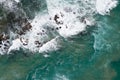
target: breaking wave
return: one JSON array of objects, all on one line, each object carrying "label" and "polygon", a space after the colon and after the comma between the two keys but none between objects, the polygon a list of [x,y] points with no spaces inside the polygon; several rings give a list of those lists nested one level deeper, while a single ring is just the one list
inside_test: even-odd
[{"label": "breaking wave", "polygon": [[[40,53],[54,51],[60,49],[62,46],[62,41],[63,37],[65,39],[72,36],[76,35],[86,30],[86,27],[89,26],[89,27],[95,25],[96,21],[95,20],[94,15],[98,14],[103,15],[108,15],[110,11],[111,10],[117,6],[118,2],[117,0],[51,0],[46,0],[46,2],[45,2],[47,6],[43,11],[33,12],[35,16],[34,18],[28,18],[27,14],[24,9],[22,9],[23,6],[21,2],[23,1],[21,0],[1,0],[0,3],[0,4],[5,11],[7,11],[7,15],[14,15],[10,17],[8,17],[9,25],[5,25],[6,27],[11,26],[10,28],[6,28],[8,29],[6,37],[6,33],[2,33],[4,34],[0,35],[0,53],[1,55],[6,54],[10,54],[12,50],[19,50],[20,48],[34,52],[38,52]],[[37,8],[35,9],[37,9],[42,6],[39,6],[39,4],[36,4],[38,2],[34,2],[36,6]],[[12,19],[15,17],[15,18],[13,21]],[[40,0],[36,0],[34,1],[38,1]],[[20,25],[17,24],[21,23],[20,24]]]}]

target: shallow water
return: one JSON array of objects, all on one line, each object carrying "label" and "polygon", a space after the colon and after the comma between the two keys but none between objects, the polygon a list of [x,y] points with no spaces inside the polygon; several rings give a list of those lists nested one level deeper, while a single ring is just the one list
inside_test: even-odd
[{"label": "shallow water", "polygon": [[15,50],[14,54],[0,56],[0,80],[119,80],[120,78],[120,63],[120,21],[120,4],[119,6],[112,10],[109,16],[103,16],[99,15],[95,16],[97,23],[96,25],[89,29],[88,33],[85,34],[81,36],[80,34],[77,35],[71,38],[70,38],[63,40],[62,48],[60,50],[49,53],[49,57],[44,57],[43,54],[26,54],[29,53],[22,50],[16,51]]}]

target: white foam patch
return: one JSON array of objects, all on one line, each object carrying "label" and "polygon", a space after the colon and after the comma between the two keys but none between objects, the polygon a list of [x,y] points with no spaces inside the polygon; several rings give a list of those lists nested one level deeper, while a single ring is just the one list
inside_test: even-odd
[{"label": "white foam patch", "polygon": [[[90,25],[93,23],[91,22],[92,20],[89,21],[86,19],[87,24],[86,22],[85,25],[83,21],[82,23],[79,18],[81,15],[82,17],[82,15],[78,13],[79,9],[81,8],[77,2],[77,0],[73,2],[73,3],[74,4],[70,4],[69,2],[61,0],[54,0],[50,1],[52,0],[47,0],[48,10],[49,14],[53,20],[54,18],[55,14],[56,15],[59,17],[58,21],[61,22],[62,22],[62,24],[56,25],[54,20],[52,23],[56,26],[54,27],[60,27],[62,28],[58,30],[59,34],[64,37],[69,37],[73,35],[75,35],[79,33],[84,30],[85,30],[86,26],[86,25]],[[85,18],[87,18],[86,16]],[[75,2],[75,5],[74,3]]]},{"label": "white foam patch", "polygon": [[69,80],[65,75],[57,74],[56,75],[54,79],[55,80]]},{"label": "white foam patch", "polygon": [[18,3],[21,1],[19,0],[14,0]]},{"label": "white foam patch", "polygon": [[96,3],[96,8],[98,13],[102,15],[109,14],[110,10],[111,10],[117,6],[118,1],[116,0],[97,0]]},{"label": "white foam patch", "polygon": [[11,45],[8,51],[8,53],[12,50],[19,50],[22,45],[20,39],[16,39],[12,41],[12,47]]}]

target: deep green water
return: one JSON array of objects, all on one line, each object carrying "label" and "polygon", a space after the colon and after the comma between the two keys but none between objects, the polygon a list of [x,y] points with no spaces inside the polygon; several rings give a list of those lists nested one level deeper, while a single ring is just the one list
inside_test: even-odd
[{"label": "deep green water", "polygon": [[95,17],[97,21],[98,24],[90,29],[89,30],[87,34],[74,36],[75,37],[64,40],[63,48],[62,48],[58,51],[57,51],[50,53],[50,57],[46,58],[41,54],[27,54],[23,51],[22,50],[14,52],[14,54],[10,55],[8,55],[0,56],[0,80],[120,80],[120,4],[119,6],[112,10],[109,16],[102,16],[98,15]]}]

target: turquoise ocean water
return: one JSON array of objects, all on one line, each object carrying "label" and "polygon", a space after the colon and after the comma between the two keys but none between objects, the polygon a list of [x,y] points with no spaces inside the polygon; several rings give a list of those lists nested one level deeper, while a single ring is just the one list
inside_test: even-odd
[{"label": "turquoise ocean water", "polygon": [[[97,15],[95,16],[97,23],[96,25],[90,28],[89,28],[87,33],[83,35],[79,34],[71,38],[66,39],[68,40],[63,40],[63,46],[60,50],[49,53],[49,57],[44,57],[43,54],[29,54],[23,51],[24,50],[15,51],[14,54],[8,55],[0,56],[0,80],[120,80],[120,6],[119,4],[116,8],[111,11],[110,15],[106,16]],[[26,4],[25,0],[23,0],[23,6],[28,6],[30,5]],[[31,19],[32,18],[34,14],[28,14],[29,15]],[[45,5],[40,9],[40,10],[44,9]],[[32,4],[30,7],[32,8]]]}]

